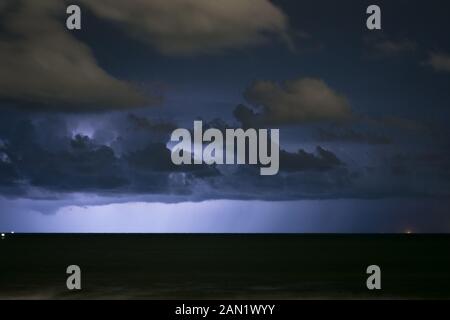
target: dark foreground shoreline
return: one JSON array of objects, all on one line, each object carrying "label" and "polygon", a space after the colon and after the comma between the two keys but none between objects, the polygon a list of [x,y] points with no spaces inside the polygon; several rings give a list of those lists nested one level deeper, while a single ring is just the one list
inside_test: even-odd
[{"label": "dark foreground shoreline", "polygon": [[[450,235],[260,235],[152,234],[8,234],[0,243],[0,299],[204,299],[365,299],[394,298],[421,299],[450,298]],[[82,271],[82,290],[77,292],[66,290],[66,267],[74,264],[80,266]],[[366,267],[373,264],[380,265],[382,273],[382,291],[369,291],[366,287]]]}]

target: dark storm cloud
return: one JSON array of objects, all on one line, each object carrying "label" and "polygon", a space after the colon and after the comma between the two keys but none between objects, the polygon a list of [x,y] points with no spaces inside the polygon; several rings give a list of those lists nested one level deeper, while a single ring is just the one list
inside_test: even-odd
[{"label": "dark storm cloud", "polygon": [[[147,117],[134,114],[129,114],[124,117],[119,117],[113,120],[111,124],[105,129],[102,135],[106,137],[109,135],[109,131],[113,130],[115,132],[115,136],[112,142],[112,146],[117,153],[124,154],[145,148],[149,145],[164,144],[168,141],[173,130],[179,127],[172,121],[164,119],[150,119]],[[99,133],[95,132],[95,137],[100,138]],[[108,138],[103,140],[107,142]]]},{"label": "dark storm cloud", "polygon": [[[291,152],[281,149],[279,154],[280,170],[288,172],[303,171],[325,171],[344,164],[334,153],[319,146],[317,146],[314,153],[310,153],[302,149],[301,149],[296,152]],[[218,129],[224,134],[226,129],[237,129],[237,127],[230,125],[221,119],[212,119],[214,120],[203,122],[203,129],[206,130],[210,128],[214,128]],[[244,106],[238,106],[235,110],[235,117],[236,115],[236,111],[243,110]],[[223,151],[225,154],[225,145]],[[250,127],[244,126],[246,128]]]},{"label": "dark storm cloud", "polygon": [[201,176],[205,176],[219,174],[215,167],[204,164],[200,165],[174,165],[171,160],[171,151],[167,148],[165,143],[155,143],[148,145],[144,148],[130,153],[125,156],[126,160],[132,168],[139,170],[163,172],[181,172],[192,173]]},{"label": "dark storm cloud", "polygon": [[318,137],[319,141],[328,142],[340,142],[359,143],[373,145],[384,145],[391,144],[392,140],[385,136],[378,134],[367,132],[359,132],[353,129],[349,128],[342,129],[338,131],[320,128],[318,131]]},{"label": "dark storm cloud", "polygon": [[[151,143],[142,148],[130,152],[122,156],[122,163],[127,171],[127,176],[130,180],[130,184],[127,189],[121,191],[130,194],[140,194],[179,195],[192,196],[196,191],[196,185],[202,183],[207,186],[211,181],[221,175],[215,166],[209,166],[204,164],[198,165],[174,165],[171,160],[171,151],[166,147],[165,143]],[[198,197],[202,199],[206,196],[200,192]]]},{"label": "dark storm cloud", "polygon": [[259,127],[262,125],[263,119],[262,121],[262,116],[256,112],[252,109],[242,104],[240,104],[234,109],[233,114],[233,116],[241,123],[242,127],[246,128]]},{"label": "dark storm cloud", "polygon": [[99,146],[92,142],[89,138],[78,135],[74,137],[67,149],[63,151],[57,152],[46,150],[36,145],[31,145],[25,150],[17,152],[12,159],[12,161],[22,176],[24,180],[26,180],[33,186],[63,191],[98,190],[106,190],[118,188],[127,184],[127,180],[124,176],[120,166],[119,160],[116,158],[112,149],[106,146]]},{"label": "dark storm cloud", "polygon": [[[28,119],[20,115],[16,116],[12,113],[9,122],[5,121],[0,129],[1,142],[0,147],[0,184],[4,187],[10,187],[10,193],[22,193],[23,186],[35,187],[55,192],[91,192],[95,193],[116,192],[128,194],[147,192],[168,194],[177,193],[191,193],[190,185],[193,180],[216,176],[220,173],[212,166],[203,165],[193,166],[184,165],[176,167],[171,160],[171,152],[164,143],[168,140],[168,131],[173,125],[163,121],[159,122],[135,115],[124,116],[122,120],[105,118],[113,123],[109,130],[120,129],[119,136],[107,144],[82,134],[75,134],[71,131],[68,119],[51,116]],[[52,136],[57,137],[53,140],[46,140]],[[104,125],[103,131],[107,131],[108,127]]]},{"label": "dark storm cloud", "polygon": [[289,172],[298,171],[326,171],[338,166],[343,165],[343,163],[339,160],[335,154],[318,146],[316,148],[316,154],[307,152],[303,150],[300,150],[296,153],[290,153],[284,150],[280,150],[280,170]]},{"label": "dark storm cloud", "polygon": [[4,151],[0,151],[0,185],[3,186],[12,186],[18,182],[19,178],[19,176],[16,170],[12,164],[10,159],[8,155]]},{"label": "dark storm cloud", "polygon": [[[307,159],[309,163],[305,164],[305,159],[302,165],[287,166],[286,171],[281,166],[279,174],[268,177],[259,175],[259,171],[258,167],[245,165],[233,168],[218,168],[230,171],[223,174],[215,179],[203,196],[220,199],[260,199],[270,201],[302,199],[336,198],[350,196],[360,197],[363,195],[354,192],[353,188],[354,174],[342,165],[335,165],[323,167],[318,167],[318,163],[324,160],[316,160]],[[307,158],[316,157],[313,155],[308,155]],[[298,158],[305,158],[301,156]]]},{"label": "dark storm cloud", "polygon": [[[197,200],[202,199],[255,199],[276,200],[330,197],[337,197],[350,189],[353,175],[342,161],[332,152],[317,145],[315,152],[308,152],[302,149],[294,153],[280,149],[280,170],[278,175],[268,177],[260,176],[259,165],[242,165],[238,166],[220,165],[214,167],[220,172],[219,176],[209,174],[196,181],[192,181],[191,187],[197,191],[193,193]],[[216,128],[224,132],[227,128],[236,129],[236,127],[227,123],[221,119],[214,119],[210,121],[204,121],[204,131],[208,128]]]},{"label": "dark storm cloud", "polygon": [[12,163],[9,154],[8,143],[0,139],[0,187],[11,187],[20,182],[20,177],[16,169]]},{"label": "dark storm cloud", "polygon": [[255,112],[243,106],[238,106],[234,113],[238,120],[242,122],[244,126],[252,124],[259,126],[264,125],[276,125],[313,123],[325,121],[336,122],[341,122],[350,120],[353,116],[349,103],[346,97],[329,87],[323,80],[311,78],[303,78],[291,81],[287,81],[282,85],[269,81],[257,81],[250,85],[244,92],[244,96],[247,101],[254,106],[262,110],[259,112]]},{"label": "dark storm cloud", "polygon": [[83,110],[88,111],[103,109],[120,109],[154,104],[159,101],[159,97],[144,96],[130,84],[120,80],[109,74],[99,66],[90,48],[75,38],[71,32],[66,29],[62,19],[57,17],[64,17],[65,11],[64,2],[56,0],[45,0],[37,2],[28,0],[8,1],[0,9],[3,31],[0,35],[0,99],[17,102],[16,107],[37,110],[54,110],[70,112]]},{"label": "dark storm cloud", "polygon": [[146,130],[152,133],[170,134],[174,130],[178,127],[175,124],[168,121],[158,121],[160,122],[150,120],[150,119],[133,114],[129,114],[128,119],[136,129]]},{"label": "dark storm cloud", "polygon": [[429,131],[430,129],[426,124],[421,122],[420,120],[416,120],[391,116],[385,116],[383,117],[374,118],[368,119],[366,118],[367,121],[374,124],[406,130],[415,131]]},{"label": "dark storm cloud", "polygon": [[[106,146],[97,144],[86,136],[77,135],[71,138],[69,131],[60,130],[65,124],[59,123],[49,127],[47,122],[40,119],[32,121],[22,115],[11,113],[9,121],[3,123],[0,133],[8,142],[6,151],[9,159],[9,164],[16,174],[15,188],[27,184],[33,187],[39,187],[50,190],[65,192],[69,191],[113,189],[126,184],[126,179],[120,169],[119,162],[112,149]],[[57,137],[53,145],[44,138],[50,134]],[[57,122],[56,117],[52,121]]]},{"label": "dark storm cloud", "polygon": [[[417,152],[413,154],[399,153],[396,154],[386,160],[391,169],[393,174],[400,176],[405,175],[412,175],[416,176],[419,175],[425,177],[424,180],[433,180],[438,183],[441,182],[445,182],[450,183],[450,154],[447,149],[442,151],[424,152]],[[442,190],[448,190],[448,187]]]},{"label": "dark storm cloud", "polygon": [[[275,176],[267,177],[259,175],[259,166],[247,165],[238,166],[234,165],[188,165],[176,166],[171,163],[170,151],[166,146],[167,136],[160,136],[159,122],[164,129],[168,123],[141,116],[124,114],[117,118],[103,115],[93,122],[101,124],[102,131],[114,130],[114,139],[97,140],[95,133],[90,137],[72,132],[72,119],[51,117],[52,121],[43,116],[27,120],[12,113],[7,121],[2,117],[0,131],[1,146],[0,165],[0,184],[2,195],[33,197],[42,193],[47,198],[51,193],[57,198],[60,193],[80,192],[101,195],[110,194],[132,197],[160,197],[161,201],[199,201],[209,199],[256,199],[275,200],[338,198],[342,197],[371,198],[414,195],[418,196],[445,195],[450,192],[450,157],[444,153],[415,154],[409,152],[381,163],[373,162],[371,168],[347,163],[333,150],[317,147],[313,153],[302,149],[296,152],[280,150],[280,172]],[[223,129],[231,126],[219,119],[204,123],[205,127],[213,126]],[[45,143],[52,134],[59,137],[51,144]]]},{"label": "dark storm cloud", "polygon": [[[44,192],[64,193],[83,192],[98,194],[113,194],[180,195],[195,200],[233,198],[261,199],[266,196],[273,200],[294,198],[309,194],[320,196],[324,190],[328,192],[337,181],[350,181],[342,178],[342,173],[336,174],[345,165],[330,151],[318,147],[315,153],[309,153],[303,150],[293,153],[282,150],[280,154],[280,174],[272,180],[259,176],[259,166],[193,165],[175,166],[171,160],[171,151],[166,146],[169,130],[175,125],[168,122],[131,114],[116,118],[103,115],[94,121],[102,132],[102,142],[96,138],[96,133],[89,137],[71,129],[80,125],[70,122],[83,120],[74,120],[66,117],[42,116],[28,119],[12,113],[8,122],[4,120],[0,129],[1,149],[0,175],[2,188],[8,188],[10,193],[23,194],[23,186],[38,188]],[[220,119],[205,122],[205,128],[213,126],[223,130],[230,127],[227,123]],[[283,195],[278,194],[280,183],[290,189]],[[114,131],[113,135],[107,134],[108,129]],[[306,183],[299,181],[306,177]],[[111,122],[110,126],[104,121]],[[53,136],[53,140],[47,140]]]}]

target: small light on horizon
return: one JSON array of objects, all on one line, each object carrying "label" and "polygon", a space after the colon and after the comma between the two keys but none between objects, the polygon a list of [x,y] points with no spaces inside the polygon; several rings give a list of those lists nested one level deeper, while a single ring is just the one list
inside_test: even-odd
[{"label": "small light on horizon", "polygon": [[407,234],[411,234],[414,233],[410,230],[406,230],[405,233]]},{"label": "small light on horizon", "polygon": [[2,232],[1,237],[4,238],[5,236],[4,232],[3,234]]}]

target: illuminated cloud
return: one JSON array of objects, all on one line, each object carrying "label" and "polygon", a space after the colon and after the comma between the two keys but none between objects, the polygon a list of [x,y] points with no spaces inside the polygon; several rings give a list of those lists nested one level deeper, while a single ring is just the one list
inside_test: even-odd
[{"label": "illuminated cloud", "polygon": [[[74,33],[67,30],[64,25],[65,7],[63,2],[56,0],[43,0],[38,4],[30,0],[8,1],[0,6],[0,12],[5,33],[0,39],[0,97],[3,101],[14,102],[16,107],[34,110],[52,110],[68,112],[126,109],[133,107],[142,107],[157,104],[161,101],[161,97],[142,93],[131,84],[115,77],[102,68],[96,60],[90,47],[74,37]],[[267,42],[274,36],[289,42],[287,34],[287,19],[283,12],[266,0],[253,0],[245,1],[233,0],[221,2],[204,0],[172,1],[168,2],[160,0],[127,2],[114,0],[100,1],[81,1],[82,9],[89,9],[98,18],[112,21],[129,36],[153,47],[163,54],[174,55],[187,55],[211,53],[259,45]]]},{"label": "illuminated cloud", "polygon": [[431,66],[435,71],[442,72],[450,72],[450,55],[445,53],[431,53],[428,60],[427,64]]},{"label": "illuminated cloud", "polygon": [[287,81],[282,85],[269,81],[256,81],[245,91],[244,95],[248,102],[257,107],[261,108],[262,112],[258,114],[254,113],[250,110],[245,111],[245,107],[241,106],[235,111],[235,116],[246,126],[244,123],[253,123],[253,125],[270,125],[299,124],[326,121],[338,122],[347,121],[352,118],[352,112],[348,101],[346,97],[329,87],[323,80],[312,78],[302,78],[291,81]]},{"label": "illuminated cloud", "polygon": [[59,17],[65,13],[65,7],[62,2],[55,0],[32,1],[23,0],[21,1],[7,1],[7,4],[0,8],[4,30],[7,34],[15,35],[15,37],[4,35],[0,38],[0,98],[7,101],[20,102],[15,106],[35,110],[54,110],[67,112],[80,111],[95,111],[103,109],[120,109],[154,104],[158,99],[154,97],[145,97],[131,85],[112,76],[99,66],[90,48],[78,40],[67,30]]},{"label": "illuminated cloud", "polygon": [[287,34],[287,18],[281,10],[276,7],[268,0],[233,0],[221,1],[199,0],[181,0],[167,1],[163,0],[141,1],[132,1],[110,0],[98,1],[82,0],[83,4],[91,9],[99,17],[113,21],[124,28],[125,32],[139,40],[152,46],[162,53],[170,55],[188,55],[219,52],[228,49],[242,48],[262,44],[268,41],[271,36],[278,36],[289,42]]}]

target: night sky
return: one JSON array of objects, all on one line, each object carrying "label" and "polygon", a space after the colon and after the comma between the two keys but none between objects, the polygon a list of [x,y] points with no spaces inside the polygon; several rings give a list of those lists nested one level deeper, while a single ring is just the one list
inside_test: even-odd
[{"label": "night sky", "polygon": [[[20,232],[421,232],[450,232],[450,37],[450,4],[446,1],[363,1],[173,0],[124,1],[120,0],[74,1],[82,9],[82,30],[66,29],[66,3],[61,0],[2,0],[0,4],[0,230]],[[177,128],[192,129],[194,120],[202,119],[205,126],[217,128],[280,128],[280,172],[274,176],[259,176],[259,165],[173,165],[170,159],[170,133]],[[369,4],[379,4],[382,14],[382,30],[368,30],[366,9]]]}]

